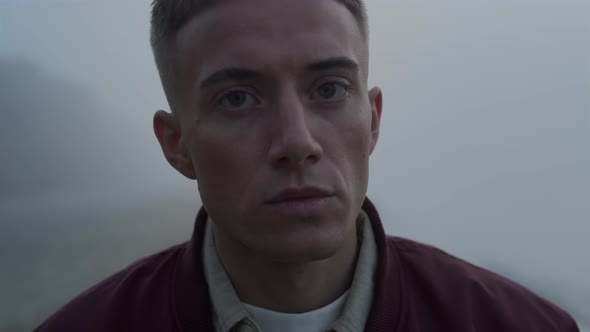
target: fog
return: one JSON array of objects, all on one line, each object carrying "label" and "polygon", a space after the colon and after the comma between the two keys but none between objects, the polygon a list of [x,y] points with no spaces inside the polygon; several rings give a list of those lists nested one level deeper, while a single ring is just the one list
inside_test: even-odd
[{"label": "fog", "polygon": [[[389,233],[436,245],[453,254],[512,278],[569,311],[585,331],[590,331],[590,241],[590,2],[581,0],[496,2],[486,1],[412,1],[370,0],[371,84],[380,86],[385,94],[379,145],[372,157],[369,195],[378,207]],[[149,1],[23,0],[1,0],[0,5],[0,264],[0,331],[29,331],[73,296],[136,259],[188,239],[199,203],[195,184],[178,175],[165,161],[151,130],[153,111],[167,106],[149,48]]]}]

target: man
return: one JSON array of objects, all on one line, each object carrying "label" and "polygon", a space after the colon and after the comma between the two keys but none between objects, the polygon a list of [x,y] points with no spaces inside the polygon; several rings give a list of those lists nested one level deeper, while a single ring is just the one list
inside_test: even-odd
[{"label": "man", "polygon": [[575,321],[563,311],[512,282],[426,245],[385,235],[375,207],[366,197],[369,157],[377,143],[383,98],[379,88],[368,89],[368,32],[364,6],[361,0],[154,0],[152,22],[152,48],[172,113],[158,111],[154,117],[154,129],[167,161],[188,179],[196,180],[203,204],[190,241],[135,263],[79,296],[43,324],[37,331],[456,331],[578,331]]}]

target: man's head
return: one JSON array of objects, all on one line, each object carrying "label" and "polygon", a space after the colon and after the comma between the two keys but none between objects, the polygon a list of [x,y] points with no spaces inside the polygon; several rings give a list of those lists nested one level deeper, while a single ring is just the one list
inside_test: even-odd
[{"label": "man's head", "polygon": [[216,239],[262,256],[284,261],[310,261],[329,257],[354,238],[355,220],[366,193],[368,178],[368,161],[377,141],[381,109],[381,91],[377,88],[367,90],[368,63],[367,34],[364,7],[360,1],[330,0],[155,0],[153,9],[152,42],[163,85],[173,113],[157,112],[154,118],[155,131],[167,159],[181,174],[197,181],[203,204],[215,223]]},{"label": "man's head", "polygon": [[[174,61],[171,57],[172,48],[177,32],[189,21],[201,13],[214,4],[224,0],[153,0],[152,6],[151,29],[151,34],[150,39],[156,63],[163,81],[171,79],[174,73],[174,68],[171,66]],[[344,5],[354,17],[365,40],[368,40],[368,26],[366,8],[363,0],[335,0]]]}]

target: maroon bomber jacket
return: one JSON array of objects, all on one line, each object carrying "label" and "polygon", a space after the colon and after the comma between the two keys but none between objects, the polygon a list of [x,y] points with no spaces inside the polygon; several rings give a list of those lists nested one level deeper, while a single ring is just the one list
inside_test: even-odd
[{"label": "maroon bomber jacket", "polygon": [[[428,332],[433,331],[466,332],[526,332],[579,332],[574,320],[565,312],[521,286],[498,275],[470,264],[435,248],[409,240],[385,235],[377,210],[367,198],[362,206],[372,222],[378,250],[378,259],[373,302],[366,326],[366,331]],[[141,260],[105,280],[83,293],[66,305],[35,330],[39,332],[83,331],[88,332],[139,331],[144,332],[167,331],[174,332],[213,331],[212,310],[201,259],[201,251],[207,212],[202,208],[197,216],[193,235],[190,241]]]}]

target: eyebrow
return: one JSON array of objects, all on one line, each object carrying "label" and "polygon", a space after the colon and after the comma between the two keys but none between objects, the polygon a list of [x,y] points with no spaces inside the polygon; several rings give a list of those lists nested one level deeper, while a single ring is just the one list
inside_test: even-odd
[{"label": "eyebrow", "polygon": [[215,72],[202,81],[199,87],[204,88],[221,82],[228,81],[241,81],[250,80],[258,78],[262,76],[259,72],[253,70],[235,67],[230,67]]},{"label": "eyebrow", "polygon": [[355,70],[355,71],[359,69],[359,65],[353,60],[345,56],[338,56],[336,57],[332,57],[318,61],[312,63],[306,66],[307,71],[324,71],[336,69],[342,69]]},{"label": "eyebrow", "polygon": [[[243,81],[257,79],[263,75],[259,72],[254,70],[236,67],[229,67],[215,72],[201,82],[200,87],[203,88],[225,81]],[[331,57],[311,63],[306,66],[306,70],[314,72],[332,70],[336,69],[359,70],[359,65],[353,60],[344,56],[340,56],[336,57]]]}]

